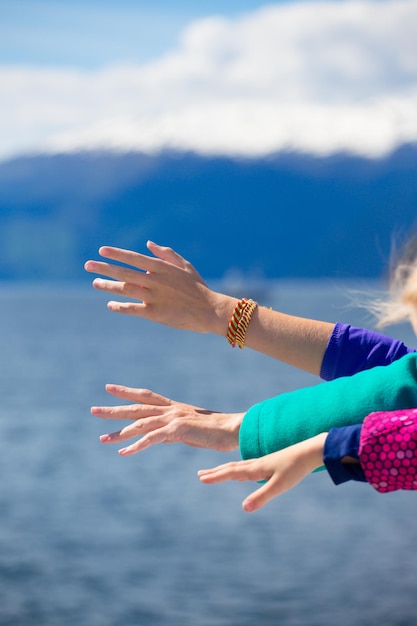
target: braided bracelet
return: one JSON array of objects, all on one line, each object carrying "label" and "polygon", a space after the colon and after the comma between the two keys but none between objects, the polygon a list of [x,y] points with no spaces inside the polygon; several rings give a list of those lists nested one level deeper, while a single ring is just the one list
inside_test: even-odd
[{"label": "braided bracelet", "polygon": [[257,306],[258,306],[256,302],[250,299],[242,298],[236,305],[229,322],[227,336],[227,340],[232,347],[238,346],[242,350],[245,343],[245,335],[253,314]]}]

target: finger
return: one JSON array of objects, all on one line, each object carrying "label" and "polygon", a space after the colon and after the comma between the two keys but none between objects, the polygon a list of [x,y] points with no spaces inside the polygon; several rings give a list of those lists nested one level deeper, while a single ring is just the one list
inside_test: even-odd
[{"label": "finger", "polygon": [[279,483],[271,480],[255,491],[246,498],[242,503],[242,508],[247,512],[252,512],[261,508],[268,502],[275,497],[282,494],[285,490],[280,487]]},{"label": "finger", "polygon": [[163,418],[156,416],[152,416],[152,418],[146,419],[147,418],[136,420],[133,424],[129,425],[118,431],[101,435],[99,439],[103,443],[118,443],[129,440],[134,437],[143,436],[150,432],[158,430],[167,425]]},{"label": "finger", "polygon": [[170,429],[169,425],[168,425],[155,431],[150,432],[134,443],[127,447],[119,449],[119,454],[122,456],[129,456],[135,454],[144,450],[154,445],[172,442],[170,435]]},{"label": "finger", "polygon": [[107,392],[119,398],[143,404],[161,406],[169,406],[173,404],[172,400],[148,389],[139,388],[135,388],[114,384],[107,384],[105,388]]},{"label": "finger", "polygon": [[92,406],[90,410],[91,414],[102,419],[125,420],[133,420],[135,421],[142,418],[149,417],[156,414],[160,414],[162,409],[152,406],[145,406],[138,404],[131,404],[133,405],[113,406]]},{"label": "finger", "polygon": [[113,312],[145,318],[151,318],[151,313],[149,309],[149,304],[145,302],[140,303],[134,302],[120,302],[111,300],[107,304],[107,308]]},{"label": "finger", "polygon": [[149,279],[149,275],[142,271],[135,270],[118,265],[115,265],[99,261],[87,261],[84,266],[87,272],[99,274],[122,282],[125,282],[135,284],[145,285]]},{"label": "finger", "polygon": [[146,245],[151,252],[156,256],[161,259],[179,267],[184,268],[187,263],[185,259],[171,248],[167,247],[161,246],[149,240]]},{"label": "finger", "polygon": [[93,282],[93,287],[99,290],[108,292],[121,297],[130,298],[144,302],[149,302],[151,299],[151,294],[150,290],[140,285],[132,283],[111,280],[107,280],[100,278],[95,278]]},{"label": "finger", "polygon": [[108,246],[104,246],[99,249],[100,256],[131,266],[144,271],[155,272],[160,266],[160,260],[132,251]]},{"label": "finger", "polygon": [[253,481],[264,480],[265,476],[263,470],[253,463],[252,460],[244,461],[232,462],[207,470],[201,470],[197,473],[201,481],[207,484],[213,484],[229,480],[242,481]]}]

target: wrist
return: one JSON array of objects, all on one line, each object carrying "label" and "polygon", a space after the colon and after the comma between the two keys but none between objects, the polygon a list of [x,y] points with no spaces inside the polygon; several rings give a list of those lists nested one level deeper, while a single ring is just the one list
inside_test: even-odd
[{"label": "wrist", "polygon": [[212,292],[210,305],[209,309],[210,313],[207,322],[207,332],[209,333],[218,335],[227,338],[228,325],[233,312],[238,301],[238,299],[227,295],[215,292]]},{"label": "wrist", "polygon": [[239,437],[240,429],[245,413],[241,412],[242,413],[236,413],[230,414],[229,419],[229,425],[231,434],[235,443],[234,449],[239,449]]},{"label": "wrist", "polygon": [[328,433],[327,432],[321,433],[308,439],[303,442],[305,449],[305,459],[310,471],[313,471],[323,466],[324,464],[323,458],[324,454],[324,448]]}]

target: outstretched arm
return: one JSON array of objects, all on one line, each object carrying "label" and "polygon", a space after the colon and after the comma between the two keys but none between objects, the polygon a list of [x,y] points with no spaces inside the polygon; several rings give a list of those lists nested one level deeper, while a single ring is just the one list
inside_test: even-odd
[{"label": "outstretched arm", "polygon": [[363,422],[352,427],[332,428],[329,433],[322,433],[278,451],[259,458],[229,463],[197,472],[202,483],[213,484],[228,480],[249,481],[265,481],[264,485],[255,491],[242,502],[244,511],[251,512],[260,508],[273,498],[292,488],[310,473],[324,464],[336,485],[349,480],[368,482],[373,488],[381,493],[386,493],[398,490],[417,490],[417,408],[390,411],[373,412],[366,416]]},{"label": "outstretched arm", "polygon": [[[107,277],[107,279],[96,278],[93,283],[94,287],[107,292],[118,298],[127,298],[130,302],[109,301],[108,308],[113,311],[133,315],[176,328],[203,333],[211,333],[226,337],[229,321],[237,302],[236,298],[211,290],[193,266],[172,249],[148,241],[147,246],[153,257],[127,250],[103,246],[99,251],[100,255],[109,261],[89,261],[84,265],[87,271]],[[255,311],[246,333],[246,346],[306,371],[319,375],[325,351],[335,324],[288,315],[259,305]]]}]

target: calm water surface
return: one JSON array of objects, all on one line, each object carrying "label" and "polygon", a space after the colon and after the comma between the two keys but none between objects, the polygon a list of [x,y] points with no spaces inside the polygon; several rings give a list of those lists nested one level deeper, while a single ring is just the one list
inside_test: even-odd
[{"label": "calm water surface", "polygon": [[[114,428],[89,415],[90,404],[113,403],[105,394],[104,383],[113,382],[150,388],[171,397],[215,409],[239,411],[268,396],[318,381],[313,377],[249,351],[231,350],[225,340],[167,329],[107,312],[103,295],[83,287],[1,287],[0,294],[2,333],[0,342],[2,358],[0,418],[0,625],[78,626],[334,626],[412,626],[417,624],[417,523],[417,496],[412,493],[378,494],[365,484],[350,484],[336,488],[325,473],[310,476],[304,483],[251,516],[241,511],[241,501],[254,486],[248,484],[200,485],[196,471],[238,456],[171,446],[152,448],[139,455],[121,460],[115,447],[99,444],[98,435]],[[296,314],[369,325],[362,312],[351,308],[340,284],[324,283],[277,283],[256,297],[263,303]],[[400,327],[390,330],[413,346],[414,338],[407,328]]]}]

